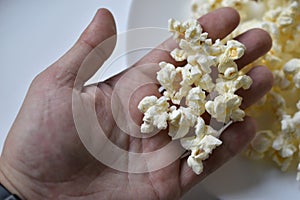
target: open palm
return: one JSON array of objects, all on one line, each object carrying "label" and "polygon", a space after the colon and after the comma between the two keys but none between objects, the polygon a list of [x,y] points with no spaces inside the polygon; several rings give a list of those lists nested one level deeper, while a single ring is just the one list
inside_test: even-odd
[{"label": "open palm", "polygon": [[[136,124],[140,123],[141,115],[136,108],[139,101],[146,95],[157,94],[157,86],[153,84],[143,85],[146,79],[155,77],[155,67],[145,71],[128,71],[99,84],[84,86],[85,82],[94,74],[112,52],[114,40],[112,38],[110,44],[96,53],[96,58],[90,62],[87,58],[99,44],[116,34],[114,20],[108,10],[100,9],[91,23],[74,46],[60,59],[35,78],[29,90],[23,105],[8,135],[0,162],[0,180],[9,190],[18,194],[24,199],[174,199],[179,198],[193,186],[202,180],[209,174],[243,149],[251,140],[255,132],[253,121],[247,116],[243,122],[232,124],[222,135],[223,145],[214,151],[212,155],[205,163],[204,171],[199,177],[187,166],[185,158],[178,158],[168,165],[155,171],[150,170],[143,173],[133,173],[131,167],[136,165],[136,169],[142,169],[142,163],[136,163],[129,158],[125,158],[126,162],[118,167],[107,166],[100,161],[95,152],[101,154],[106,159],[111,157],[110,164],[115,165],[121,162],[104,150],[108,142],[104,142],[99,138],[96,126],[92,126],[95,120],[87,115],[91,111],[95,111],[96,120],[105,136],[126,152],[147,153],[160,148],[171,141],[166,132],[161,132],[150,138],[133,137],[134,126],[126,126],[132,135],[128,135],[120,126],[118,122],[122,124],[127,124],[126,106],[125,95],[130,94],[129,115]],[[226,37],[238,24],[239,20],[238,14],[233,9],[223,8],[208,14],[200,19],[200,23],[213,39]],[[269,50],[271,45],[270,37],[264,31],[255,29],[238,36],[238,40],[245,44],[247,50],[243,58],[238,61],[239,67],[243,67],[261,56]],[[256,67],[248,73],[255,82],[249,90],[238,92],[244,97],[243,106],[245,108],[257,101],[272,87],[272,77],[269,71],[264,67]],[[144,58],[134,67],[149,65],[162,61],[173,62],[168,53],[158,50],[154,50]],[[162,44],[160,48],[172,50],[176,45],[171,39]],[[123,171],[115,170],[119,167]],[[123,122],[121,117],[126,117]]]}]

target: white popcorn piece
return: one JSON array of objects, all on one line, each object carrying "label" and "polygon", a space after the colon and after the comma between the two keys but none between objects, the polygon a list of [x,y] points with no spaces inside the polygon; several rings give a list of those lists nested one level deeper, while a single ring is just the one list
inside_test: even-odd
[{"label": "white popcorn piece", "polygon": [[202,138],[204,135],[205,134],[208,132],[208,127],[210,127],[206,125],[205,122],[202,117],[198,117],[197,120],[197,122],[195,128],[195,135],[200,138]]},{"label": "white popcorn piece", "polygon": [[184,31],[186,30],[183,30],[180,22],[173,19],[170,19],[168,23],[169,25],[168,29],[173,32],[173,36],[176,41],[177,41],[184,35]]},{"label": "white popcorn piece", "polygon": [[204,48],[207,53],[212,56],[218,56],[222,54],[225,50],[225,45],[222,44],[220,39],[217,39],[213,44],[211,40],[206,40],[205,45],[204,43]]},{"label": "white popcorn piece", "polygon": [[143,122],[144,122],[141,126],[141,132],[144,133],[148,133],[152,132],[156,127],[160,130],[165,129],[167,128],[168,112],[169,107],[168,98],[167,98],[163,96],[158,99],[154,96],[149,96],[151,97],[146,97],[139,103],[138,107],[140,111],[144,113]]},{"label": "white popcorn piece", "polygon": [[149,108],[155,105],[157,101],[157,97],[155,96],[149,96],[147,97],[146,97],[139,103],[138,108],[141,112],[145,113]]},{"label": "white popcorn piece", "polygon": [[183,81],[182,72],[182,68],[175,68],[175,66],[171,64],[163,62],[161,62],[160,65],[161,69],[157,74],[157,79],[163,88],[165,89],[164,96],[168,97],[172,102],[176,104],[180,104],[182,98],[187,95],[189,91],[192,88],[188,85],[183,85],[179,84]]},{"label": "white popcorn piece", "polygon": [[272,145],[273,149],[277,150],[279,154],[282,158],[285,158],[292,157],[297,150],[297,149],[294,145],[289,143],[289,140],[285,139],[283,135],[279,135],[274,141]]},{"label": "white popcorn piece", "polygon": [[225,78],[230,79],[235,78],[238,74],[238,68],[235,62],[233,61],[241,58],[244,54],[245,50],[245,46],[239,42],[234,40],[229,40],[226,45],[224,53],[219,57],[219,62],[218,69],[220,73],[224,75]]},{"label": "white popcorn piece", "polygon": [[291,82],[287,79],[285,74],[283,70],[275,70],[274,72],[273,70],[274,84],[275,85],[279,87],[284,90],[284,89],[288,89],[288,88],[291,84]]},{"label": "white popcorn piece", "polygon": [[297,73],[300,69],[300,59],[297,59],[295,58],[290,60],[284,65],[283,69],[285,73],[289,74],[293,74]]},{"label": "white popcorn piece", "polygon": [[203,160],[207,159],[208,157],[216,147],[222,144],[222,141],[217,138],[214,137],[210,135],[205,135],[200,141],[196,147],[191,149],[193,150],[192,151],[191,156]]},{"label": "white popcorn piece", "polygon": [[235,78],[236,79],[227,80],[229,79],[218,78],[216,81],[216,91],[220,94],[230,93],[234,93],[241,88],[245,90],[249,89],[253,82],[252,80],[249,76],[245,75],[240,75]]},{"label": "white popcorn piece", "polygon": [[195,86],[199,87],[208,92],[212,92],[215,87],[215,84],[214,84],[212,79],[210,75],[206,74],[204,74],[199,80],[195,82]]},{"label": "white popcorn piece", "polygon": [[198,23],[196,19],[191,19],[186,21],[182,23],[176,20],[172,19],[170,19],[169,22],[169,29],[173,34],[174,32],[174,38],[178,41],[183,38],[190,42],[196,43],[200,41],[201,37],[202,30],[201,26],[198,26]]},{"label": "white popcorn piece", "polygon": [[187,160],[187,163],[189,167],[191,167],[194,172],[198,175],[202,173],[203,171],[203,165],[202,160],[194,158],[195,157],[189,156]]},{"label": "white popcorn piece", "polygon": [[185,51],[183,50],[181,50],[177,48],[173,50],[170,55],[172,56],[172,57],[175,61],[179,62],[183,61],[187,59],[187,55]]},{"label": "white popcorn piece", "polygon": [[257,152],[263,154],[270,150],[271,147],[272,149],[272,145],[274,138],[274,133],[270,130],[262,130],[257,133],[256,136],[251,143],[251,147]]},{"label": "white popcorn piece", "polygon": [[[175,93],[175,92],[178,88],[179,82],[178,80],[177,82],[178,77],[178,73],[176,70],[175,66],[171,64],[163,62],[162,62],[158,65],[162,68],[161,69],[158,73],[157,71],[157,79],[164,89],[170,92],[171,93]],[[177,84],[178,84],[178,85],[174,85]]]},{"label": "white popcorn piece", "polygon": [[181,143],[184,148],[188,150],[191,150],[191,154],[188,159],[188,165],[193,169],[196,174],[198,174],[202,172],[202,161],[208,158],[209,156],[216,147],[222,144],[222,141],[215,137],[214,135],[217,135],[217,131],[205,124],[204,120],[200,117],[199,116],[197,120],[196,131],[196,136],[181,139]]},{"label": "white popcorn piece", "polygon": [[286,101],[283,97],[283,96],[277,93],[271,91],[269,94],[268,94],[271,100],[271,104],[276,108],[275,115],[276,113],[277,118],[281,120],[283,115],[287,114],[286,113]]},{"label": "white popcorn piece", "polygon": [[217,58],[213,56],[209,56],[204,54],[198,54],[200,55],[190,56],[188,57],[187,61],[192,65],[198,65],[202,72],[207,74],[211,73],[211,66],[215,65],[217,63],[216,59]]},{"label": "white popcorn piece", "polygon": [[170,120],[169,127],[169,134],[172,138],[173,140],[181,138],[185,136],[189,131],[189,129],[195,125],[197,119],[195,115],[193,115],[190,109],[191,108],[187,108],[181,107],[178,109],[177,110],[175,106],[172,106],[170,109],[169,120]]},{"label": "white popcorn piece", "polygon": [[246,47],[241,43],[235,40],[230,40],[228,41],[227,41],[225,53],[223,54],[227,55],[226,57],[230,58],[232,60],[236,60],[242,57],[243,56],[246,49]]},{"label": "white popcorn piece", "polygon": [[197,65],[195,66],[188,64],[185,67],[181,68],[179,68],[182,76],[182,80],[180,84],[183,85],[191,85],[199,79],[201,78],[202,74],[202,73],[198,66]]},{"label": "white popcorn piece", "polygon": [[181,143],[184,148],[191,150],[191,154],[188,159],[188,166],[190,166],[196,174],[200,174],[203,170],[203,168],[202,161],[207,159],[214,149],[222,144],[222,141],[215,137],[211,135],[206,135],[202,137],[198,137],[181,139]]},{"label": "white popcorn piece", "polygon": [[296,129],[295,128],[294,122],[291,116],[289,115],[283,115],[283,119],[281,121],[281,129],[284,134],[292,133],[295,132]]},{"label": "white popcorn piece", "polygon": [[231,120],[236,121],[242,121],[245,115],[244,111],[239,108],[241,104],[242,100],[242,98],[237,95],[228,93],[226,93],[216,97],[213,101],[208,101],[205,105],[205,107],[208,113],[218,121],[218,122],[227,123]]},{"label": "white popcorn piece", "polygon": [[300,59],[297,59],[295,58],[290,60],[284,65],[283,69],[286,74],[289,75],[289,74],[293,76],[293,81],[296,87],[299,88],[300,88]]},{"label": "white popcorn piece", "polygon": [[184,26],[186,30],[185,33],[185,38],[188,42],[189,41],[196,43],[202,40],[201,33],[202,35],[202,30],[201,26],[198,26],[198,24],[197,20],[193,19],[192,19],[183,23],[183,28]]},{"label": "white popcorn piece", "polygon": [[295,14],[298,8],[298,3],[299,2],[295,1],[291,3],[287,8],[283,9],[279,16],[278,15],[277,23],[278,25],[283,27],[291,25],[294,21]]},{"label": "white popcorn piece", "polygon": [[204,91],[199,87],[195,87],[190,90],[189,93],[186,97],[186,105],[191,108],[191,112],[196,115],[199,116],[201,116],[205,111],[206,95]]},{"label": "white popcorn piece", "polygon": [[234,61],[230,60],[226,59],[228,60],[223,60],[219,63],[218,68],[218,69],[222,76],[223,74],[223,78],[230,79],[236,78],[236,77],[238,74],[238,67],[235,63]]}]

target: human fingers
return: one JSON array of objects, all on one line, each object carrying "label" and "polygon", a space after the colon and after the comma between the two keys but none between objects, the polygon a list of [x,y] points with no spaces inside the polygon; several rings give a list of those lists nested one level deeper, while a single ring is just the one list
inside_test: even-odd
[{"label": "human fingers", "polygon": [[235,123],[228,127],[221,136],[223,143],[221,146],[214,150],[213,154],[209,158],[203,162],[204,167],[204,171],[200,175],[196,175],[193,171],[187,164],[186,158],[181,160],[180,181],[181,182],[182,194],[186,193],[190,189],[229,160],[235,156],[242,151],[245,147],[253,138],[255,134],[256,129],[254,120],[247,116],[244,121]]},{"label": "human fingers", "polygon": [[238,60],[236,62],[240,69],[254,61],[265,54],[271,49],[272,45],[272,40],[269,34],[265,31],[261,29],[253,29],[249,30],[242,34],[236,37],[235,40],[237,40],[245,45],[246,49],[244,55]]},{"label": "human fingers", "polygon": [[[204,32],[208,32],[208,37],[214,40],[221,39],[225,37],[229,34],[238,26],[240,19],[239,15],[235,9],[229,8],[221,8],[207,14],[203,16],[198,20],[202,27]],[[161,44],[159,46],[138,62],[138,64],[149,63],[158,63],[162,61],[169,62],[174,62],[172,57],[170,56],[169,52],[176,48],[178,44],[174,40],[172,37]]]},{"label": "human fingers", "polygon": [[[234,38],[245,45],[246,49],[244,55],[240,59],[236,61],[237,64],[240,69],[244,67],[257,59],[265,54],[271,49],[272,45],[272,40],[269,34],[265,31],[261,29],[252,29]],[[271,88],[273,84],[273,76],[271,72],[266,67],[262,66],[258,66],[252,68],[247,74],[253,79],[253,83],[249,89],[247,90],[240,89],[237,93],[239,96],[243,97],[242,108],[244,109],[248,107],[256,102],[266,94]]]},{"label": "human fingers", "polygon": [[[229,34],[238,26],[240,18],[238,12],[231,8],[220,8],[205,15],[200,18],[199,21],[204,31],[209,33],[209,37],[213,39],[213,40],[226,37]],[[157,64],[163,61],[175,64],[181,64],[174,61],[174,60],[170,55],[171,51],[178,46],[178,45],[173,38],[169,38],[154,49],[145,56],[134,65],[135,67],[140,66],[144,66],[148,64],[152,66],[153,62]],[[114,86],[123,74],[122,73],[115,76],[110,79],[106,81],[107,83]]]},{"label": "human fingers", "polygon": [[115,36],[116,32],[116,28],[114,19],[111,13],[106,9],[99,9],[91,22],[81,35],[78,40],[72,48],[64,55],[57,61],[46,70],[48,72],[52,72],[58,83],[60,85],[72,87],[74,86],[75,79],[77,79],[77,83],[75,87],[82,87],[84,84],[99,68],[110,55],[114,48],[116,40]]},{"label": "human fingers", "polygon": [[245,109],[255,103],[265,95],[272,88],[273,84],[273,76],[271,72],[267,67],[263,66],[259,66],[252,68],[252,70],[247,74],[252,78],[253,82],[253,83],[250,88],[246,90],[242,89],[238,90],[237,94],[243,98],[242,104],[240,108]]}]

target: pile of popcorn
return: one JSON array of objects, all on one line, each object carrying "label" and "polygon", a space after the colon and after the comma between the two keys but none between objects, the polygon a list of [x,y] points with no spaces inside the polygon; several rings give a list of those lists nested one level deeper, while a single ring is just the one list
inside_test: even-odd
[{"label": "pile of popcorn", "polygon": [[241,16],[241,24],[227,39],[232,38],[241,33],[252,28],[261,28],[269,32],[273,40],[273,46],[267,55],[256,61],[253,65],[265,65],[272,71],[275,81],[273,88],[259,103],[246,111],[248,114],[257,119],[259,129],[255,138],[245,153],[250,157],[256,159],[271,159],[280,166],[284,172],[291,167],[298,170],[297,176],[297,180],[300,181],[300,6],[298,0],[206,0],[193,0],[192,5],[193,17],[197,18],[204,14],[217,8],[227,6],[235,8],[238,10]]},{"label": "pile of popcorn", "polygon": [[[208,113],[212,119],[225,124],[237,121],[242,121],[246,112],[240,109],[242,98],[235,93],[239,88],[247,89],[251,86],[252,80],[243,70],[239,70],[234,61],[243,56],[245,49],[244,45],[232,39],[236,36],[252,28],[261,28],[269,32],[273,40],[273,47],[267,54],[253,63],[248,67],[259,65],[266,65],[272,72],[275,80],[272,90],[257,104],[246,110],[247,114],[257,119],[259,129],[255,138],[244,153],[250,157],[256,159],[270,159],[276,162],[284,172],[296,162],[298,166],[297,180],[300,181],[300,6],[298,0],[196,0],[192,0],[193,19],[184,22],[180,22],[173,19],[169,20],[169,29],[180,46],[170,53],[175,61],[186,61],[185,66],[175,66],[170,63],[160,62],[161,69],[157,74],[157,79],[163,88],[162,97],[151,96],[143,98],[138,107],[144,114],[143,123],[141,127],[141,133],[150,133],[156,130],[168,129],[173,140],[180,139],[182,146],[191,152],[187,162],[196,174],[200,174],[203,170],[202,161],[208,158],[214,149],[223,143],[219,138],[223,130],[216,130],[212,125],[208,125],[202,117],[204,113]],[[241,18],[241,24],[233,33],[223,40],[212,41],[202,29],[196,19],[213,10],[222,7],[232,7],[239,11]]]},{"label": "pile of popcorn", "polygon": [[234,93],[241,88],[249,89],[252,83],[252,79],[241,70],[239,70],[237,65],[234,61],[242,57],[245,51],[245,46],[239,42],[234,40],[229,40],[225,43],[219,40],[214,41],[208,37],[208,33],[203,32],[202,28],[196,19],[191,19],[182,23],[171,18],[169,21],[169,29],[173,34],[174,38],[180,46],[171,52],[172,58],[177,62],[185,61],[184,66],[175,66],[171,63],[161,62],[159,65],[161,69],[157,73],[157,79],[163,89],[161,97],[151,96],[145,97],[138,105],[139,110],[144,113],[143,122],[141,126],[141,132],[145,134],[150,133],[154,131],[168,129],[169,136],[174,140],[180,139],[182,146],[191,152],[187,162],[196,174],[200,174],[203,170],[203,160],[207,159],[214,149],[223,143],[219,138],[222,131],[216,129],[210,125],[206,125],[205,120],[210,120],[202,117],[205,112],[209,114],[211,118],[222,125],[237,121],[242,121],[245,115],[244,111],[240,109],[242,98]]}]

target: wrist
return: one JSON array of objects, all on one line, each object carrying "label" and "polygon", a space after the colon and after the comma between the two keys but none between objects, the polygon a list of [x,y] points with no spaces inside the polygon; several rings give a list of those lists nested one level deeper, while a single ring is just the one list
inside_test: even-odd
[{"label": "wrist", "polygon": [[45,189],[42,185],[38,184],[37,181],[24,173],[21,172],[10,166],[3,158],[1,155],[0,160],[0,184],[2,184],[9,192],[18,196],[21,200],[42,199],[49,199],[48,196],[44,195],[44,193],[49,194],[49,193],[44,191]]},{"label": "wrist", "polygon": [[9,179],[7,175],[4,171],[1,165],[0,166],[0,185],[4,186],[3,187],[3,191],[4,189],[6,190],[10,193],[16,195],[19,199],[23,200],[27,199],[21,192],[17,187],[16,184],[15,184],[10,180]]},{"label": "wrist", "polygon": [[8,200],[6,199],[13,200],[21,200],[18,195],[14,194],[7,190],[5,186],[3,186],[0,182],[0,199],[3,200]]}]

